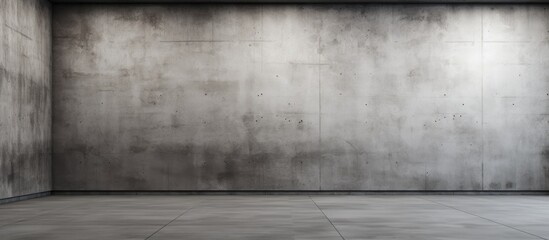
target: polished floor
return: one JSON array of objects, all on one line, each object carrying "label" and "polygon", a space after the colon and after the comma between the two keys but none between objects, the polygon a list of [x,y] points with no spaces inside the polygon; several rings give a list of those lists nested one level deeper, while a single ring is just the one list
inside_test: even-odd
[{"label": "polished floor", "polygon": [[54,196],[0,205],[0,239],[206,239],[419,239],[549,239],[549,196],[362,196],[299,196]]}]

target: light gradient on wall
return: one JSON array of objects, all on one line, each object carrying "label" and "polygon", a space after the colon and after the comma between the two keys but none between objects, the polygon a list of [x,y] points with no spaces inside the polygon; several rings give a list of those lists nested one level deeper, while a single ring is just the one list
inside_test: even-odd
[{"label": "light gradient on wall", "polygon": [[549,20],[547,5],[176,5],[93,5],[55,5],[54,25],[54,189],[60,190],[549,190]]}]

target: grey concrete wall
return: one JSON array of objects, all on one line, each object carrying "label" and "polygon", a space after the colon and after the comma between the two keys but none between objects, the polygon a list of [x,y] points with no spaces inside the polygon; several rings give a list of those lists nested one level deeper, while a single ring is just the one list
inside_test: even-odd
[{"label": "grey concrete wall", "polygon": [[51,6],[47,1],[29,0],[14,1],[8,0],[0,0],[0,199],[18,196],[51,190],[51,50]]},{"label": "grey concrete wall", "polygon": [[541,190],[549,190],[549,11],[545,5],[70,5],[56,5],[54,17],[54,189],[59,190]]}]

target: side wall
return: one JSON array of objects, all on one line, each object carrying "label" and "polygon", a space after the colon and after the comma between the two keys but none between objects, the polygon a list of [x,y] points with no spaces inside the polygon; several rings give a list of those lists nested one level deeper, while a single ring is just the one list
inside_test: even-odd
[{"label": "side wall", "polygon": [[54,190],[549,190],[549,11],[546,5],[249,5],[56,5],[54,19]]},{"label": "side wall", "polygon": [[0,0],[0,199],[47,191],[51,191],[51,23],[51,6],[47,1],[31,0]]}]

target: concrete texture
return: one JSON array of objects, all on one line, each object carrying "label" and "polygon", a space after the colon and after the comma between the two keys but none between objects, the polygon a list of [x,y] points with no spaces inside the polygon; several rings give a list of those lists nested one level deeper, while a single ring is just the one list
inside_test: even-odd
[{"label": "concrete texture", "polygon": [[54,6],[54,190],[549,190],[549,11],[547,5],[95,5],[61,5]]},{"label": "concrete texture", "polygon": [[19,1],[0,0],[0,199],[3,199],[47,191],[51,190],[51,23],[51,7],[48,1],[23,0]]},{"label": "concrete texture", "polygon": [[514,239],[549,239],[547,224],[549,220],[549,198],[541,196],[260,196],[53,196],[0,206],[0,235],[4,240],[19,239],[206,239],[385,239]]}]

